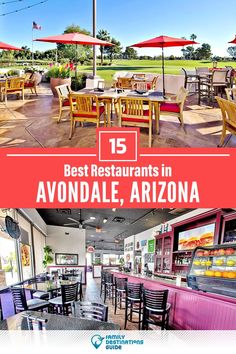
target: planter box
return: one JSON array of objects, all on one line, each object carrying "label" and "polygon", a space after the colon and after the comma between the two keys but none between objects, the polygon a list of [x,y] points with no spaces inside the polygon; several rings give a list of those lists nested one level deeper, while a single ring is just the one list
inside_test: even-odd
[{"label": "planter box", "polygon": [[55,87],[58,86],[62,85],[67,84],[71,85],[71,78],[64,79],[60,78],[51,78],[50,81],[50,85],[52,92],[55,98],[56,97],[58,96]]}]

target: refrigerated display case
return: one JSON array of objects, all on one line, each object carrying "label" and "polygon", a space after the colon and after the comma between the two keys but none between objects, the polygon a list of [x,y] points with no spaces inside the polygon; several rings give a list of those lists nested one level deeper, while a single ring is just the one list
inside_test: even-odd
[{"label": "refrigerated display case", "polygon": [[236,297],[236,244],[232,245],[220,245],[212,247],[197,247],[193,253],[189,271],[187,278],[188,286],[195,290],[214,293],[232,297]]}]

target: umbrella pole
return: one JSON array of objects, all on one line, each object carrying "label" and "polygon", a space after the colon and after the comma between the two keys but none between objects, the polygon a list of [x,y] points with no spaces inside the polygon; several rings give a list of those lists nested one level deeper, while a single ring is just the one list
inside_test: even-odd
[{"label": "umbrella pole", "polygon": [[76,60],[75,65],[75,91],[77,91],[77,76],[78,78],[77,72],[78,58],[78,45],[76,44],[75,48],[76,46],[76,49],[75,62]]},{"label": "umbrella pole", "polygon": [[165,70],[164,55],[164,48],[162,45],[162,68],[163,84],[163,96],[165,99]]}]

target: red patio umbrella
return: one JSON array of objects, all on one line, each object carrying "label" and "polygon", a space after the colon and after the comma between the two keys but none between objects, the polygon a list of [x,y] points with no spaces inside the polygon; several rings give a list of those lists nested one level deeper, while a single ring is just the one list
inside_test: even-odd
[{"label": "red patio umbrella", "polygon": [[231,41],[228,43],[236,44],[236,36],[235,34],[235,38]]},{"label": "red patio umbrella", "polygon": [[160,36],[149,40],[132,45],[129,47],[149,48],[147,47],[152,48],[157,47],[162,48],[162,64],[163,84],[163,96],[165,96],[165,71],[164,52],[164,48],[169,47],[176,47],[190,45],[194,44],[198,44],[197,42],[190,40],[188,40],[176,38],[165,36]]},{"label": "red patio umbrella", "polygon": [[34,40],[37,41],[53,43],[69,44],[76,45],[95,45],[106,46],[110,46],[114,45],[110,43],[81,33],[67,33],[61,35],[51,36],[43,38],[38,39]]},{"label": "red patio umbrella", "polygon": [[0,49],[5,50],[21,51],[22,49],[23,48],[18,48],[14,46],[1,42],[0,43]]},{"label": "red patio umbrella", "polygon": [[[75,32],[77,33],[68,33],[60,35],[46,37],[44,38],[36,39],[35,41],[47,42],[50,43],[67,44],[76,45],[76,47],[79,45],[89,45],[96,46],[94,45],[105,46],[113,46],[113,44],[105,41],[103,41],[97,38],[91,37],[91,36]],[[77,55],[77,49],[76,51],[76,57]],[[77,65],[76,63],[76,67],[77,69]],[[77,71],[76,69],[76,73],[77,75]]]}]

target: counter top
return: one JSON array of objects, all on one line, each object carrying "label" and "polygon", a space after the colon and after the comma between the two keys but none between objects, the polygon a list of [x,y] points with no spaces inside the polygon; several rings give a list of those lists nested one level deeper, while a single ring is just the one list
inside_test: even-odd
[{"label": "counter top", "polygon": [[94,320],[83,319],[65,316],[59,315],[55,315],[47,313],[42,313],[31,311],[26,311],[13,316],[7,319],[0,322],[0,330],[28,330],[27,318],[23,317],[22,314],[24,315],[29,314],[35,317],[39,317],[48,321],[46,327],[47,330],[107,330],[120,330],[120,326],[117,324],[106,322],[102,322]]},{"label": "counter top", "polygon": [[111,272],[118,275],[119,274],[123,277],[131,277],[142,280],[146,282],[154,283],[163,286],[181,291],[186,291],[190,293],[196,294],[200,296],[211,298],[223,301],[230,303],[236,304],[236,298],[234,298],[223,295],[212,293],[200,291],[193,290],[193,289],[188,287],[186,282],[181,282],[180,286],[176,285],[176,280],[164,279],[161,277],[156,276],[158,275],[153,275],[150,277],[145,275],[139,274],[132,272],[126,272],[115,270],[111,270]]}]

